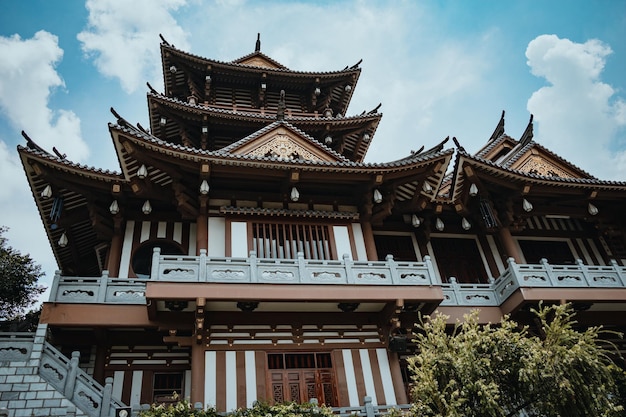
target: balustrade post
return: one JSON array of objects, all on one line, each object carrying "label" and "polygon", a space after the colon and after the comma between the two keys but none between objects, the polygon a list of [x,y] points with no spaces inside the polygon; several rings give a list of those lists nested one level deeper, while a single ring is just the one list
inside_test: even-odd
[{"label": "balustrade post", "polygon": [[622,269],[615,259],[611,259],[610,262],[611,265],[615,271],[619,278],[622,286],[626,286],[626,278],[622,273]]},{"label": "balustrade post", "polygon": [[370,396],[366,396],[365,398],[364,396],[364,403],[365,413],[367,417],[375,417],[375,413],[374,408],[372,403],[372,399]]},{"label": "balustrade post", "polygon": [[106,300],[106,296],[108,284],[109,272],[108,270],[104,270],[102,271],[102,275],[100,278],[99,288],[97,300],[98,303],[104,303]]},{"label": "balustrade post", "polygon": [[299,281],[300,283],[308,281],[306,263],[303,252],[298,252],[297,255],[298,262],[299,276]]},{"label": "balustrade post", "polygon": [[74,389],[76,384],[76,380],[78,373],[78,368],[80,352],[78,351],[73,351],[71,355],[70,361],[68,365],[67,375],[64,388],[64,395],[67,399],[72,400],[74,393]]},{"label": "balustrade post", "polygon": [[160,271],[160,255],[161,251],[160,247],[156,247],[153,249],[152,262],[151,273],[150,278],[153,280],[157,280],[159,279]]},{"label": "balustrade post", "polygon": [[577,265],[581,270],[587,286],[593,286],[593,283],[591,278],[588,274],[588,270],[581,259],[580,258],[575,260]]},{"label": "balustrade post", "polygon": [[58,290],[60,283],[61,278],[62,278],[60,270],[56,270],[55,273],[52,284],[50,292],[49,300],[55,303],[58,299]]},{"label": "balustrade post", "polygon": [[544,268],[551,284],[553,286],[557,286],[558,284],[554,276],[551,265],[548,262],[546,258],[541,258],[540,261],[541,264]]},{"label": "balustrade post", "polygon": [[[510,273],[511,277],[513,277],[515,281],[518,286],[520,285],[520,281],[518,275],[517,265],[515,260],[513,257],[509,257],[507,260],[508,265],[508,269]],[[503,276],[506,274],[506,270],[500,275]]]},{"label": "balustrade post", "polygon": [[250,270],[250,282],[254,283],[258,282],[258,273],[257,275],[258,269],[258,260],[257,256],[256,251],[252,250],[249,254],[249,261],[248,259]]},{"label": "balustrade post", "polygon": [[391,276],[392,284],[399,284],[400,280],[397,268],[397,264],[391,254],[387,254],[385,258],[388,267],[390,271]]},{"label": "balustrade post", "polygon": [[105,379],[105,383],[102,396],[102,401],[101,406],[100,417],[108,417],[109,415],[111,405],[112,395],[113,381],[113,377],[108,377]]},{"label": "balustrade post", "polygon": [[437,275],[435,272],[430,256],[426,255],[423,259],[428,271],[431,285],[432,284],[442,284],[441,280],[437,281]]},{"label": "balustrade post", "polygon": [[346,275],[346,279],[348,284],[352,284],[356,283],[353,265],[353,261],[352,260],[348,254],[344,254],[343,257],[343,261]]},{"label": "balustrade post", "polygon": [[208,281],[207,272],[207,250],[205,249],[200,249],[199,262],[198,276],[197,279],[199,282],[206,282]]}]

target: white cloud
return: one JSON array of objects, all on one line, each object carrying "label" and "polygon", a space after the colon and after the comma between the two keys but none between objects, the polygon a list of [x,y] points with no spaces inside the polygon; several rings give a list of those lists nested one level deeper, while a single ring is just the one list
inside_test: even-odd
[{"label": "white cloud", "polygon": [[537,123],[535,136],[539,142],[602,179],[624,179],[626,175],[625,155],[611,153],[612,141],[616,140],[618,134],[626,124],[626,105],[623,99],[616,96],[615,90],[600,79],[608,55],[612,53],[610,47],[597,40],[590,40],[584,43],[576,43],[566,39],[561,39],[555,35],[541,35],[530,42],[525,52],[532,74],[546,79],[550,85],[541,88],[533,93],[527,104],[528,110],[534,114]]},{"label": "white cloud", "polygon": [[[46,273],[46,277],[39,282],[49,289],[54,272],[58,268],[52,254],[44,228],[36,223],[39,216],[35,205],[22,167],[15,151],[8,148],[5,142],[0,139],[0,177],[3,181],[3,185],[0,189],[0,205],[2,216],[0,220],[0,226],[6,226],[10,228],[4,235],[8,240],[9,245],[24,254],[29,254],[36,263],[42,266],[42,271]],[[46,295],[41,295],[40,300],[46,299]]]},{"label": "white cloud", "polygon": [[168,42],[182,49],[188,48],[187,35],[170,13],[186,4],[186,0],[138,0],[128,1],[106,0],[88,0],[86,6],[89,12],[87,29],[77,35],[83,50],[88,56],[92,56],[97,68],[104,76],[118,78],[123,88],[127,93],[131,93],[149,81],[153,83],[160,79],[161,71],[159,45],[159,34],[163,35]]},{"label": "white cloud", "polygon": [[81,137],[80,121],[72,111],[62,110],[53,111],[48,107],[50,94],[56,90],[64,87],[64,83],[54,67],[62,59],[63,51],[59,48],[57,37],[45,31],[39,31],[30,39],[23,40],[17,35],[10,37],[0,37],[0,55],[4,57],[0,62],[0,108],[11,125],[17,130],[23,130],[42,147],[49,149],[55,146],[74,160],[85,160],[89,154],[88,149]]},{"label": "white cloud", "polygon": [[[192,53],[215,59],[230,61],[253,51],[257,32],[261,33],[261,51],[293,70],[308,71],[334,71],[363,59],[362,71],[347,115],[354,115],[382,104],[380,111],[385,113],[367,157],[372,161],[386,161],[405,156],[422,145],[430,147],[448,135],[459,135],[463,132],[449,132],[449,116],[454,113],[456,120],[465,120],[469,123],[482,119],[471,112],[488,112],[484,106],[468,107],[466,102],[473,93],[483,95],[486,73],[496,60],[490,57],[493,40],[483,33],[457,38],[442,30],[438,23],[420,3],[411,1],[388,3],[355,1],[351,2],[332,2],[323,4],[288,2],[249,3],[236,7],[204,2],[202,9],[186,20],[184,26],[194,28]],[[495,127],[500,113],[498,109],[489,120]],[[489,130],[479,145],[488,138]]]}]

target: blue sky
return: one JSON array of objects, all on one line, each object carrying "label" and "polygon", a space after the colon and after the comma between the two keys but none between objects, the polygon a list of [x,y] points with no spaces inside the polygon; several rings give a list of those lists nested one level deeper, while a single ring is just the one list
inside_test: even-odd
[{"label": "blue sky", "polygon": [[362,71],[348,114],[358,114],[382,104],[383,118],[368,154],[368,162],[382,162],[404,157],[413,149],[433,146],[447,136],[455,136],[470,153],[481,147],[495,128],[502,110],[506,111],[506,134],[519,139],[532,112],[535,122],[535,140],[599,178],[626,181],[626,0],[393,1],[302,1],[96,0],[90,1],[4,0],[0,20],[0,181],[0,225],[10,226],[7,236],[13,246],[43,265],[48,286],[56,266],[14,148],[25,143],[19,132],[24,129],[38,144],[50,151],[54,145],[71,160],[91,166],[120,171],[106,124],[115,120],[108,109],[112,107],[127,120],[147,126],[146,81],[162,92],[158,33],[179,48],[200,56],[230,61],[252,52],[258,31],[261,35],[262,51],[291,69],[307,71],[337,71],[362,59]]}]

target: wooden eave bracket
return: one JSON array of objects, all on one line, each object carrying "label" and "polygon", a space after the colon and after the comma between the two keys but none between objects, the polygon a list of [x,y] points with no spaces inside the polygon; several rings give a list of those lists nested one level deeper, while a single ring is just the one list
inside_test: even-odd
[{"label": "wooden eave bracket", "polygon": [[196,308],[194,316],[194,337],[196,344],[202,344],[204,332],[204,319],[206,299],[201,297],[196,299]]}]

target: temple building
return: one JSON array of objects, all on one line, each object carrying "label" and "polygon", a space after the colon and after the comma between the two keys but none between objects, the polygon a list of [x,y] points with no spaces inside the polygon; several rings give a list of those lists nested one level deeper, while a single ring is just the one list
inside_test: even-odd
[{"label": "temple building", "polygon": [[600,324],[619,330],[626,328],[626,182],[599,180],[534,141],[532,118],[518,140],[506,134],[504,112],[484,147],[472,155],[454,138],[391,162],[369,163],[363,161],[381,120],[380,105],[354,116],[348,108],[361,71],[360,62],[337,71],[309,72],[291,70],[261,52],[259,39],[254,52],[228,63],[204,58],[177,49],[163,38],[161,45],[164,92],[148,86],[149,127],[132,124],[112,109],[113,121],[108,127],[121,168],[117,173],[75,164],[61,154],[47,152],[25,133],[26,145],[17,149],[59,268],[41,315],[40,331],[26,354],[9,349],[18,339],[0,339],[0,360],[28,360],[37,351],[36,372],[84,415],[103,416],[129,405],[172,401],[173,392],[224,412],[251,405],[255,400],[304,402],[312,398],[334,407],[360,406],[368,395],[375,405],[408,404],[409,381],[404,359],[413,352],[410,333],[419,316],[441,311],[454,320],[479,307],[481,322],[497,322],[506,313],[521,321],[530,319],[529,308],[540,302],[573,302],[581,325]]}]

